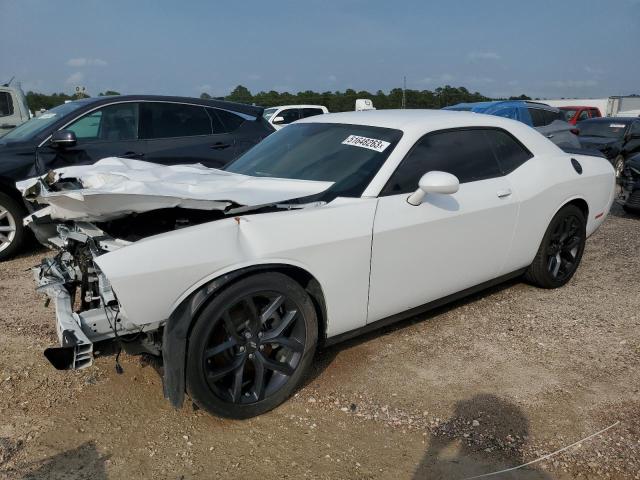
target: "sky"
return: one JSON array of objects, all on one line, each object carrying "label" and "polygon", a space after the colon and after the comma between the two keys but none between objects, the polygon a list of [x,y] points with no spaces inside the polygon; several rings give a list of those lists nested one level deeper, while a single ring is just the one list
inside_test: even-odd
[{"label": "sky", "polygon": [[130,94],[166,94],[196,96],[203,92],[222,97],[240,83],[253,91],[354,90],[385,91],[402,86],[403,76],[407,77],[407,88],[422,90],[450,84],[495,97],[524,94],[542,98],[599,97],[640,93],[640,0],[494,0],[402,1],[352,0],[190,1],[0,0],[0,80],[2,84],[14,75],[26,91],[73,93],[75,86],[85,86],[91,96],[108,89]]}]

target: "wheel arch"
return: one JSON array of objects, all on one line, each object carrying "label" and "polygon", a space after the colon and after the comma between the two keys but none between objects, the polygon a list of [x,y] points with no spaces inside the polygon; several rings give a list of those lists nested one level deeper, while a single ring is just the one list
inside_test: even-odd
[{"label": "wheel arch", "polygon": [[4,193],[10,197],[21,205],[24,203],[20,193],[15,186],[15,181],[8,177],[0,176],[0,193]]},{"label": "wheel arch", "polygon": [[188,347],[188,339],[195,320],[202,309],[227,287],[257,273],[276,272],[286,275],[298,283],[311,297],[318,319],[318,335],[319,343],[323,343],[326,338],[327,324],[327,312],[325,298],[320,282],[310,272],[298,266],[284,263],[267,263],[243,267],[223,274],[198,287],[179,303],[169,317],[163,331],[162,353],[164,366],[163,383],[164,395],[174,407],[178,408],[183,404],[186,387],[185,382],[186,359]]},{"label": "wheel arch", "polygon": [[589,206],[586,200],[580,197],[576,197],[564,203],[558,210],[558,211],[568,205],[574,205],[581,210],[585,217],[585,222],[588,222],[589,218]]}]

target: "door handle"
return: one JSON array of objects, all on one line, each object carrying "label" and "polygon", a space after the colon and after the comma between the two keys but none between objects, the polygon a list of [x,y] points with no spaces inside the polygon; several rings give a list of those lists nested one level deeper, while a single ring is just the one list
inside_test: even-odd
[{"label": "door handle", "polygon": [[504,198],[510,196],[512,193],[511,189],[507,188],[508,189],[500,190],[497,193],[498,198]]},{"label": "door handle", "polygon": [[554,136],[553,134],[552,134],[545,135],[547,136],[545,137],[550,139],[554,137]]},{"label": "door handle", "polygon": [[228,148],[232,145],[230,144],[229,144],[221,142],[217,142],[212,145],[211,146],[212,149],[220,150]]},{"label": "door handle", "polygon": [[146,155],[143,153],[139,153],[131,151],[129,151],[120,156],[123,158],[136,159],[140,159],[144,157]]}]

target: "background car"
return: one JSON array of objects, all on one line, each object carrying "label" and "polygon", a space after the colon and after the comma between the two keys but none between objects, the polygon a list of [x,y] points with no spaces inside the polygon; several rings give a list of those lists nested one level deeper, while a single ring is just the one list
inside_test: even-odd
[{"label": "background car", "polygon": [[9,82],[0,86],[0,138],[9,131],[19,125],[29,120],[31,116],[24,93],[20,85],[21,84]]},{"label": "background car", "polygon": [[586,120],[575,125],[579,131],[579,139],[583,148],[599,150],[613,165],[616,172],[616,178],[619,180],[623,171],[625,160],[631,155],[640,151],[640,118],[628,117],[616,117],[612,118],[603,118]]},{"label": "background car", "polygon": [[445,110],[468,111],[504,117],[514,119],[533,127],[560,147],[567,148],[580,148],[580,144],[576,136],[576,132],[566,121],[563,112],[556,108],[542,103],[517,100],[511,101],[494,101],[484,102],[462,103],[444,108]]},{"label": "background car", "polygon": [[624,169],[620,181],[620,188],[618,198],[619,203],[621,203],[626,212],[640,214],[640,153],[630,156],[626,161]]},{"label": "background car", "polygon": [[[125,165],[72,167],[38,182],[24,182],[24,192],[36,201],[48,203],[52,219],[64,225],[48,242],[62,246],[63,253],[44,261],[37,275],[39,287],[55,300],[60,346],[48,350],[48,357],[57,368],[82,368],[91,365],[93,342],[122,340],[131,350],[163,357],[165,394],[176,407],[184,401],[186,391],[198,406],[219,415],[241,419],[263,413],[284,402],[303,382],[318,344],[334,343],[417,314],[509,278],[522,276],[543,289],[566,285],[577,269],[588,237],[603,223],[613,200],[613,167],[601,156],[568,154],[522,123],[494,116],[431,110],[382,110],[314,116],[280,130],[227,166],[224,171],[212,170],[210,187],[176,195],[186,203],[182,216],[206,204],[187,201],[205,196],[213,202],[205,214],[193,215],[195,223],[173,222],[141,241],[135,241],[146,230],[138,214],[125,231],[132,241],[117,235],[119,220],[128,220],[126,187],[129,181]],[[148,214],[164,206],[164,195],[176,194],[172,185],[153,183],[146,204]],[[108,175],[108,168],[121,168],[106,188],[92,189],[94,175]],[[176,167],[146,166],[162,170],[156,177],[168,179]],[[119,217],[93,226],[85,222],[118,213]],[[72,312],[69,292],[78,292],[79,308]],[[140,176],[142,165],[134,165],[128,173]],[[31,228],[40,228],[40,219],[32,218]]]},{"label": "background car", "polygon": [[329,113],[327,107],[319,105],[289,105],[287,106],[279,106],[266,108],[263,114],[264,118],[277,130],[287,125],[303,118]]},{"label": "background car", "polygon": [[598,108],[586,106],[567,106],[558,108],[565,114],[566,121],[570,124],[575,126],[577,122],[593,118],[598,118],[602,117],[602,116]]},{"label": "background car", "polygon": [[197,163],[216,168],[222,167],[259,142],[275,130],[262,118],[263,108],[221,101],[176,97],[130,95],[90,98],[67,103],[54,108],[12,130],[0,139],[0,261],[14,255],[25,239],[25,231],[21,223],[26,211],[14,182],[60,167],[93,163],[100,159],[111,156],[139,159],[162,164],[190,164]]}]

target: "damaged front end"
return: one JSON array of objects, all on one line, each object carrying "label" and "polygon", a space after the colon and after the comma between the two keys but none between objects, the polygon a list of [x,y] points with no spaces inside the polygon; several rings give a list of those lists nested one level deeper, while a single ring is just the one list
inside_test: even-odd
[{"label": "damaged front end", "polygon": [[[24,220],[41,243],[57,251],[55,257],[44,259],[34,272],[38,290],[46,294],[56,307],[56,325],[60,346],[47,349],[45,355],[57,369],[78,369],[90,366],[95,356],[123,350],[133,354],[145,353],[161,357],[163,333],[171,312],[148,314],[137,305],[135,318],[128,318],[126,306],[139,299],[131,287],[124,288],[119,294],[129,300],[123,303],[98,264],[108,258],[108,254],[127,248],[143,239],[226,218],[277,210],[302,208],[323,203],[310,201],[331,186],[331,182],[309,181],[240,175],[194,165],[162,166],[134,160],[107,158],[91,166],[68,167],[18,184],[24,198],[33,205],[33,213]],[[151,267],[155,275],[150,282],[162,282],[162,257]],[[132,263],[122,266],[126,273],[135,271],[135,258]],[[135,286],[149,294],[154,291],[150,284]],[[149,311],[153,311],[151,300],[144,297]],[[202,275],[213,273],[203,270]]]},{"label": "damaged front end", "polygon": [[[94,356],[111,353],[116,349],[122,348],[132,353],[147,353],[160,356],[161,341],[160,323],[145,325],[143,329],[129,322],[114,293],[108,280],[93,260],[101,254],[123,247],[127,242],[114,239],[92,224],[79,222],[72,225],[57,224],[57,236],[49,237],[48,243],[59,250],[53,258],[45,258],[39,266],[33,269],[38,291],[47,294],[48,302],[54,302],[56,314],[56,328],[60,346],[48,348],[43,352],[54,367],[61,370],[86,368],[92,364]],[[30,223],[34,232],[39,230],[37,220]]]},{"label": "damaged front end", "polygon": [[621,177],[618,181],[619,187],[618,201],[627,211],[640,212],[640,155],[635,155],[626,161]]}]

